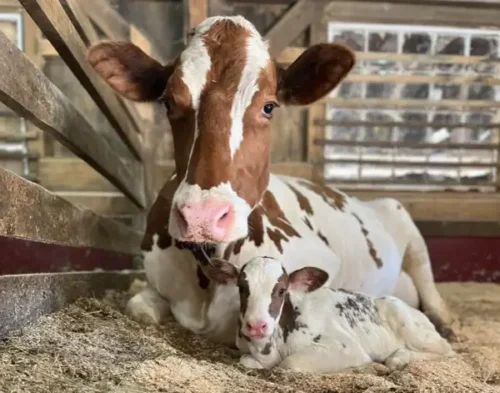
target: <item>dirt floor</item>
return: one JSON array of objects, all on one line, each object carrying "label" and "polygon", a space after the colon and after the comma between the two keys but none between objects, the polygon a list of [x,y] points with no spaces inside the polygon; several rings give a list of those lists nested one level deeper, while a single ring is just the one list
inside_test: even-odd
[{"label": "dirt floor", "polygon": [[103,301],[83,299],[63,311],[43,318],[34,326],[25,330],[23,334],[0,342],[0,392],[11,393],[45,392],[49,393],[68,392],[82,393],[109,392],[124,393],[155,392],[230,393],[249,392],[253,393],[298,392],[310,393],[345,392],[417,392],[421,393],[500,392],[500,286],[488,284],[446,284],[439,287],[457,318],[454,326],[461,342],[453,346],[458,353],[457,357],[441,361],[415,363],[404,371],[389,373],[385,366],[377,365],[360,370],[325,376],[296,373],[277,369],[270,371],[246,371],[238,366],[236,353],[209,343],[185,331],[172,321],[161,327],[142,326],[130,320],[121,313],[128,294],[110,292]]}]

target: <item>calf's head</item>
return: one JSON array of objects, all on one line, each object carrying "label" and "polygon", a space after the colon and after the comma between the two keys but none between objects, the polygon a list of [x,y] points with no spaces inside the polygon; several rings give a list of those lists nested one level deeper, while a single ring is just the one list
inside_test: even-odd
[{"label": "calf's head", "polygon": [[252,24],[242,17],[209,17],[189,33],[186,49],[170,64],[162,65],[131,43],[111,41],[98,43],[90,48],[88,58],[91,65],[112,88],[126,98],[135,101],[160,101],[164,103],[173,134],[177,178],[179,183],[173,199],[169,228],[171,236],[182,241],[205,243],[230,242],[246,236],[248,232],[247,220],[251,211],[261,200],[269,182],[270,125],[273,109],[280,105],[308,105],[328,94],[348,73],[354,65],[354,55],[350,50],[335,44],[321,44],[310,47],[287,69],[279,68],[270,56],[267,44]]},{"label": "calf's head", "polygon": [[204,270],[208,277],[215,282],[222,285],[233,284],[238,285],[240,296],[240,312],[239,319],[241,327],[239,332],[248,338],[258,340],[270,337],[279,323],[289,291],[311,292],[323,286],[328,279],[328,274],[320,269],[312,267],[306,267],[288,274],[280,262],[276,259],[265,257],[256,257],[243,266],[239,273],[236,267],[228,262],[218,259],[214,259],[211,265],[204,266]]}]

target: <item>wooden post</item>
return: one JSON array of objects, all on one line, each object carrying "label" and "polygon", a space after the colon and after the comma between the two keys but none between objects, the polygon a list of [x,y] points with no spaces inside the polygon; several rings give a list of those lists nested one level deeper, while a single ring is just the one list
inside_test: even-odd
[{"label": "wooden post", "polygon": [[[324,127],[317,127],[314,123],[315,120],[324,120],[326,116],[326,103],[318,103],[311,106],[308,111],[308,134],[307,161],[313,165],[313,181],[323,184],[324,178],[324,166],[321,162],[324,157],[324,146],[316,145],[313,141],[318,138],[324,139]],[[327,24],[323,17],[325,5],[320,3],[308,5],[314,8],[314,15],[312,23],[310,27],[309,44],[313,45],[318,43],[327,41]]]},{"label": "wooden post", "polygon": [[311,106],[308,111],[308,128],[307,132],[308,136],[308,141],[307,162],[313,165],[313,181],[318,182],[323,182],[324,176],[324,166],[321,162],[324,157],[324,145],[314,144],[315,139],[324,139],[324,127],[315,125],[314,122],[318,119],[324,119],[326,114],[326,104],[319,103]]},{"label": "wooden post", "polygon": [[185,37],[190,29],[198,25],[208,17],[208,7],[207,0],[184,0],[184,8],[185,20],[184,29]]}]

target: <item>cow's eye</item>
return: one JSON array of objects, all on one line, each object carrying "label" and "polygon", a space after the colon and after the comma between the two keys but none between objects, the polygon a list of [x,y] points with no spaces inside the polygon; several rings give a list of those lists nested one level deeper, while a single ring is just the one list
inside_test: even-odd
[{"label": "cow's eye", "polygon": [[279,296],[282,297],[285,293],[285,289],[283,288],[282,287],[279,291]]},{"label": "cow's eye", "polygon": [[262,110],[262,115],[267,118],[271,118],[273,110],[274,110],[275,106],[275,104],[273,103],[268,103],[266,104],[265,104]]},{"label": "cow's eye", "polygon": [[164,100],[164,104],[166,108],[168,114],[172,109],[172,104],[171,99],[168,98]]}]

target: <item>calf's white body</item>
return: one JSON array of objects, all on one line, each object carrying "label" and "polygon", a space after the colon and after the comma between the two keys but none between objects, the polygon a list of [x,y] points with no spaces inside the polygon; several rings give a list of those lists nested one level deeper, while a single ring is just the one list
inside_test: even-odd
[{"label": "calf's white body", "polygon": [[390,369],[399,369],[416,360],[429,359],[437,359],[444,356],[452,356],[454,353],[449,343],[439,335],[434,326],[424,314],[392,296],[376,298],[364,294],[322,287],[309,293],[303,288],[296,290],[290,289],[282,301],[281,314],[274,325],[267,312],[270,302],[273,283],[278,283],[272,276],[272,269],[269,265],[278,262],[272,260],[266,261],[262,258],[255,258],[245,269],[245,279],[249,284],[248,307],[240,313],[241,322],[240,326],[244,326],[255,319],[255,310],[260,309],[260,318],[272,326],[270,335],[263,338],[250,338],[243,333],[249,331],[242,328],[237,336],[237,346],[244,352],[251,353],[242,356],[240,361],[245,366],[251,368],[271,368],[275,366],[297,370],[321,373],[336,372],[347,368],[363,366],[373,362],[385,363]]}]

